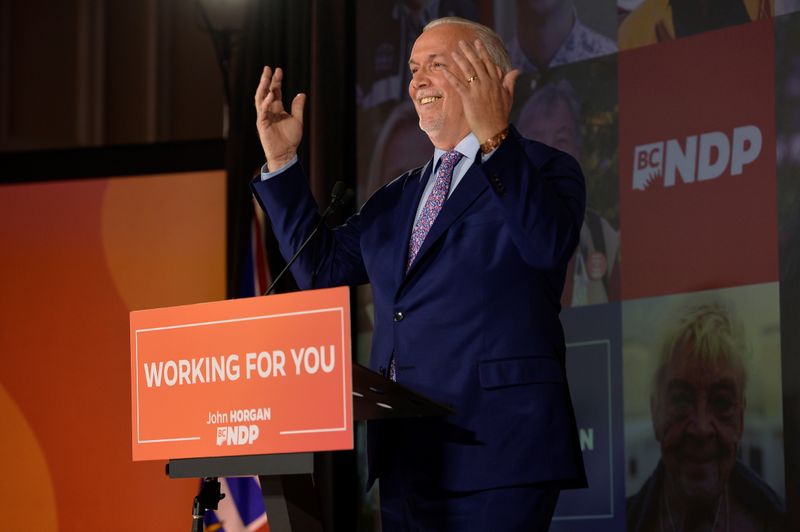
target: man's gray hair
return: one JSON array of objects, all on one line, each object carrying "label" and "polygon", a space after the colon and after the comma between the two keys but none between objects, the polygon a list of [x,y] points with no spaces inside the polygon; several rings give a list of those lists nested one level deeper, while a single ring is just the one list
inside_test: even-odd
[{"label": "man's gray hair", "polygon": [[426,25],[423,29],[423,33],[432,28],[444,24],[458,24],[466,26],[475,32],[477,37],[484,45],[490,57],[501,69],[504,74],[510,71],[512,67],[510,57],[500,36],[492,29],[484,25],[464,18],[452,16],[448,16],[433,20]]}]

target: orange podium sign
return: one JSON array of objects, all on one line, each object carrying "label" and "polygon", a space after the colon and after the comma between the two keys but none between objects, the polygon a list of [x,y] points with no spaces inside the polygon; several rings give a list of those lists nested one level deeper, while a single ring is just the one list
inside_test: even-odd
[{"label": "orange podium sign", "polygon": [[349,291],[346,287],[132,312],[130,316],[131,360],[132,432],[133,461],[353,449],[353,431]]}]

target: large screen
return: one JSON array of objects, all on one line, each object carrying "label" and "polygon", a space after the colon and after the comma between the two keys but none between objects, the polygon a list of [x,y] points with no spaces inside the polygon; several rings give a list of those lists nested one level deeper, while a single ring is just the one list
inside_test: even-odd
[{"label": "large screen", "polygon": [[[359,1],[357,99],[359,200],[364,201],[374,190],[433,156],[408,95],[408,55],[425,22],[453,14],[493,26],[505,41],[515,68],[520,68],[511,120],[523,135],[563,150],[579,160],[587,179],[587,209],[579,245],[569,265],[561,315],[567,339],[567,366],[590,488],[561,493],[552,530],[668,530],[673,509],[663,503],[665,478],[696,499],[707,493],[730,528],[754,524],[774,526],[786,517],[786,500],[798,504],[800,386],[798,382],[798,291],[800,124],[800,2],[788,0],[613,0],[373,2]],[[366,358],[371,334],[371,295],[365,286],[359,295],[358,345]],[[701,436],[686,419],[687,401],[707,407]],[[362,530],[374,528],[375,495],[363,504]],[[715,482],[691,464],[700,460],[714,466]],[[700,451],[685,442],[702,437],[714,444]],[[711,396],[698,397],[715,380],[726,383]]]}]

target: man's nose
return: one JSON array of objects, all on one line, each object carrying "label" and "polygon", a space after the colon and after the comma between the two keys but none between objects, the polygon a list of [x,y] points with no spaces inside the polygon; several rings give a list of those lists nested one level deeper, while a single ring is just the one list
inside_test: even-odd
[{"label": "man's nose", "polygon": [[713,436],[715,431],[713,414],[708,406],[701,400],[694,410],[690,417],[687,431],[695,437],[701,438]]},{"label": "man's nose", "polygon": [[421,68],[412,74],[411,83],[414,88],[419,88],[427,86],[429,82],[427,75],[424,73],[424,69]]}]

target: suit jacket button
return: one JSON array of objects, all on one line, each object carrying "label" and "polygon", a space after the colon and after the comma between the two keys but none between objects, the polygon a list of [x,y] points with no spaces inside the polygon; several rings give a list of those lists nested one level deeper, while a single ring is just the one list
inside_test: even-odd
[{"label": "suit jacket button", "polygon": [[399,322],[403,320],[405,316],[404,316],[403,312],[399,311],[398,311],[394,313],[393,317],[393,321],[395,322]]}]

